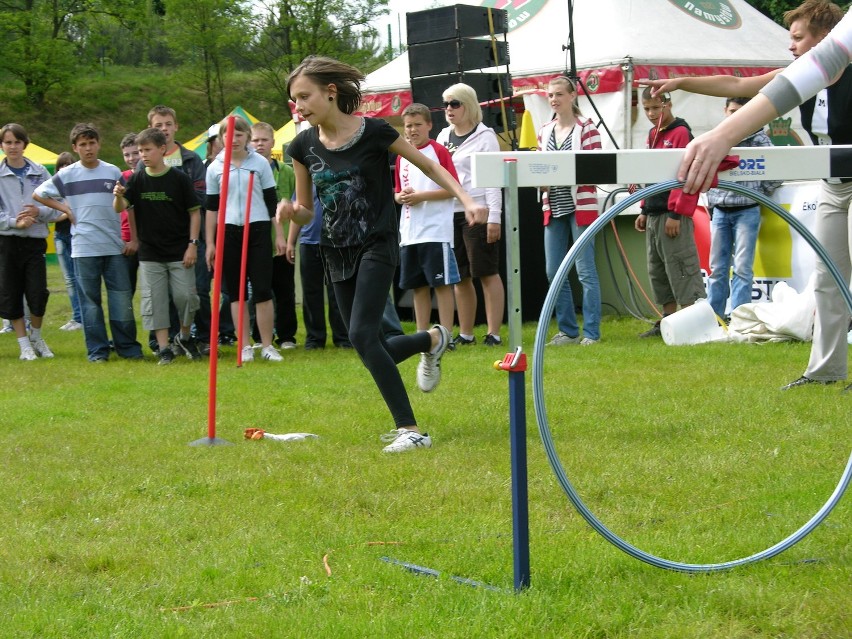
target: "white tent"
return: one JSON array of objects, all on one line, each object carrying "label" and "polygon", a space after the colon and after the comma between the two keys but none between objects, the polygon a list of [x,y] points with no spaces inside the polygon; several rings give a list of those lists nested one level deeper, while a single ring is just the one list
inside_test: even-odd
[{"label": "white tent", "polygon": [[[788,32],[742,0],[574,0],[573,24],[577,68],[602,119],[621,148],[643,148],[649,124],[638,107],[633,79],[715,74],[757,75],[787,65],[791,60]],[[568,0],[486,0],[459,3],[508,9],[510,69],[515,96],[522,95],[525,107],[532,114],[536,130],[551,115],[542,92],[551,76],[565,72],[570,63],[566,47],[569,39]],[[411,102],[408,59],[404,54],[367,76],[361,112],[385,118],[397,115]],[[678,92],[673,95],[675,114],[686,119],[696,134],[712,128],[722,117],[724,100]],[[586,116],[599,120],[587,98],[580,97],[580,105]],[[783,124],[777,123],[772,133],[783,139]],[[809,143],[801,131],[790,143]],[[798,111],[790,114],[793,126],[798,127]]]}]

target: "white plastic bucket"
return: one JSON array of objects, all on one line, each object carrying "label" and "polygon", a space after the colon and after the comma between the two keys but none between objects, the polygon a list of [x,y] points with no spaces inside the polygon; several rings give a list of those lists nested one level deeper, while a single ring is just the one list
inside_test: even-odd
[{"label": "white plastic bucket", "polygon": [[723,341],[727,337],[724,330],[718,323],[714,312],[706,299],[699,299],[692,305],[662,319],[660,327],[663,340],[668,345],[689,345],[715,341]]}]

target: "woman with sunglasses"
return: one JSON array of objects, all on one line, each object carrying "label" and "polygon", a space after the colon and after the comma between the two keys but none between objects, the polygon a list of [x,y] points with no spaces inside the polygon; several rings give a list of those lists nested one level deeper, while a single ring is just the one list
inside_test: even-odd
[{"label": "woman with sunglasses", "polygon": [[[598,218],[597,190],[595,185],[549,186],[542,201],[550,206],[544,206],[544,247],[548,281],[552,281],[569,249],[585,229]],[[547,96],[555,117],[541,128],[538,134],[538,151],[601,150],[600,135],[592,121],[583,117],[578,105],[576,88],[572,80],[564,76],[557,76],[548,83]],[[566,279],[556,301],[556,316],[558,332],[548,344],[555,346],[577,344],[585,346],[596,344],[600,339],[601,299],[599,280],[595,263],[595,251],[593,241],[578,256],[576,262],[577,273],[583,290],[583,334],[581,338],[570,285]]]},{"label": "woman with sunglasses", "polygon": [[443,106],[449,126],[441,131],[437,137],[437,142],[444,145],[450,152],[462,187],[477,203],[488,208],[487,225],[470,226],[466,223],[463,204],[456,199],[454,221],[454,250],[461,281],[454,286],[460,333],[453,339],[453,347],[476,344],[476,339],[473,333],[476,314],[477,299],[472,277],[480,278],[486,310],[487,332],[483,342],[489,346],[501,345],[500,331],[505,305],[503,282],[499,273],[502,200],[501,190],[497,188],[476,188],[472,186],[471,163],[473,153],[500,151],[496,133],[482,122],[482,112],[475,90],[469,85],[458,83],[443,92]]}]

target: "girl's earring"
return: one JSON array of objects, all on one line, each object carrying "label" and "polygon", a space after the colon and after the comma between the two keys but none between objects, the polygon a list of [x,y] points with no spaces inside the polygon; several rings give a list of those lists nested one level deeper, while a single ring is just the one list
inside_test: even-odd
[{"label": "girl's earring", "polygon": [[333,102],[334,100],[333,96],[329,96],[328,99],[329,102]]}]

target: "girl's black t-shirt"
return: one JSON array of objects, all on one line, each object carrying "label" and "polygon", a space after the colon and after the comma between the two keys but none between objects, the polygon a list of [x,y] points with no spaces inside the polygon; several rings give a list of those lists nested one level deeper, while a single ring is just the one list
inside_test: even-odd
[{"label": "girl's black t-shirt", "polygon": [[321,245],[339,248],[361,246],[367,243],[371,237],[397,231],[398,225],[394,201],[388,149],[399,137],[399,133],[384,121],[373,118],[364,118],[361,130],[345,146],[335,149],[328,149],[320,142],[317,130],[313,128],[300,132],[288,146],[287,154],[308,168],[323,210]]},{"label": "girl's black t-shirt", "polygon": [[312,128],[298,134],[288,147],[287,152],[292,158],[305,166],[310,174],[323,210],[320,243],[322,259],[331,281],[338,282],[352,278],[357,271],[362,260],[369,259],[396,266],[399,257],[398,220],[394,201],[388,148],[399,138],[399,133],[384,121],[372,118],[363,118],[360,129],[346,145],[335,149],[328,149],[320,142],[317,130]]}]

